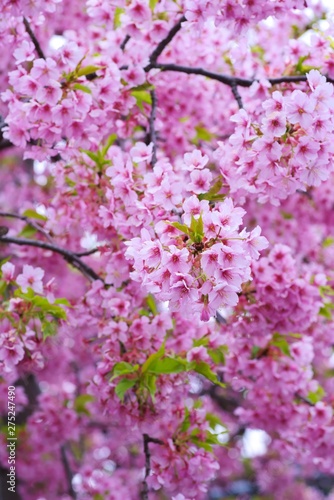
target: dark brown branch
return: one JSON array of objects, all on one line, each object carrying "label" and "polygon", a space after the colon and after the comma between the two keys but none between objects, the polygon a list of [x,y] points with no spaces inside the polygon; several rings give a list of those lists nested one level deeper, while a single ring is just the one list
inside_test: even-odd
[{"label": "dark brown branch", "polygon": [[36,51],[39,57],[43,59],[47,59],[46,58],[36,37],[33,31],[32,30],[30,25],[27,19],[24,16],[23,21],[23,22],[27,32],[29,35],[34,45]]},{"label": "dark brown branch", "polygon": [[9,243],[18,245],[23,246],[30,246],[39,248],[49,250],[63,256],[67,262],[71,264],[81,272],[87,277],[93,280],[99,280],[103,281],[101,277],[90,267],[80,259],[80,253],[79,256],[75,253],[51,243],[14,237],[9,237],[5,236],[0,238],[0,243]]},{"label": "dark brown branch", "polygon": [[242,109],[243,107],[242,99],[237,86],[236,84],[232,84],[231,89],[235,99],[237,102],[239,109]]},{"label": "dark brown branch", "polygon": [[186,19],[183,15],[179,20],[171,29],[168,33],[166,37],[162,40],[160,42],[154,50],[151,55],[149,59],[150,63],[145,69],[145,71],[147,71],[152,68],[155,64],[158,58],[166,47],[171,41],[179,31],[181,28],[182,23],[186,21]]},{"label": "dark brown branch", "polygon": [[152,158],[151,163],[152,167],[154,167],[157,161],[157,136],[155,128],[156,113],[157,105],[157,100],[155,90],[151,90],[150,92],[151,98],[151,111],[149,119],[149,129],[150,141],[153,145],[152,154]]},{"label": "dark brown branch", "polygon": [[[169,71],[200,75],[223,83],[231,87],[240,87],[249,88],[254,82],[259,81],[257,78],[252,79],[230,76],[232,75],[221,74],[209,71],[202,68],[190,67],[173,64],[163,64],[155,62],[148,67],[147,71],[153,68],[161,69],[163,71]],[[271,85],[275,85],[285,83],[299,83],[307,81],[307,75],[292,75],[290,76],[284,76],[273,78],[267,78]],[[334,79],[324,75],[329,83],[334,83]]]},{"label": "dark brown branch", "polygon": [[65,445],[64,445],[60,447],[61,459],[64,469],[68,485],[68,493],[71,498],[76,499],[77,497],[76,493],[73,488],[72,481],[73,477],[73,473],[70,467],[69,462],[67,457]]},{"label": "dark brown branch", "polygon": [[161,444],[165,444],[161,440],[154,438],[151,437],[147,434],[143,434],[143,441],[145,460],[145,476],[143,482],[143,486],[141,494],[141,499],[144,500],[148,500],[149,488],[148,489],[147,478],[149,477],[151,470],[151,465],[150,460],[151,456],[149,447],[149,443],[153,443],[163,445]]},{"label": "dark brown branch", "polygon": [[129,36],[131,35],[126,35],[120,46],[120,47],[123,52],[127,44],[131,37]]},{"label": "dark brown branch", "polygon": [[34,221],[29,218],[29,217],[22,215],[6,212],[0,212],[0,217],[13,218],[18,219],[24,221],[46,237],[52,244],[54,242],[48,232],[44,230],[44,229],[41,225]]}]

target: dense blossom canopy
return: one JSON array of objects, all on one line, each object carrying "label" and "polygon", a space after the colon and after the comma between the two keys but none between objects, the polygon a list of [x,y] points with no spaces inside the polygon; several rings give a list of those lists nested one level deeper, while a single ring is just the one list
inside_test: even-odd
[{"label": "dense blossom canopy", "polygon": [[[8,386],[15,387],[16,423],[16,497],[25,500],[135,500],[140,499],[202,500],[256,494],[259,499],[321,500],[334,486],[333,353],[334,233],[334,16],[318,0],[0,0],[0,182],[0,408],[6,430]],[[266,444],[262,454],[253,457],[244,450],[251,430],[262,431]],[[1,481],[8,472],[7,430],[0,435]]]}]

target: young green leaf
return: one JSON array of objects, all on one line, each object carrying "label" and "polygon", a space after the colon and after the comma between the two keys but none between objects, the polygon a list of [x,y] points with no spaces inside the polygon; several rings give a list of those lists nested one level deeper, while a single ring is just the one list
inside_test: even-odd
[{"label": "young green leaf", "polygon": [[137,379],[128,379],[124,378],[119,382],[115,388],[115,392],[118,397],[122,402],[124,399],[125,393],[135,385],[137,381]]}]

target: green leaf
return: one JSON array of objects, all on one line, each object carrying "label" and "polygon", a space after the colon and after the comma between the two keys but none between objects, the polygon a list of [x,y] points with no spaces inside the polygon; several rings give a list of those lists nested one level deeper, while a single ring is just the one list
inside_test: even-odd
[{"label": "green leaf", "polygon": [[137,104],[137,105],[141,110],[142,111],[144,110],[143,103],[146,103],[150,105],[152,104],[151,96],[149,92],[144,90],[132,90],[131,95],[136,98]]},{"label": "green leaf", "polygon": [[37,232],[37,230],[29,224],[27,224],[22,230],[19,234],[18,236],[22,237],[23,238],[30,238],[36,234]]},{"label": "green leaf", "polygon": [[146,377],[146,385],[148,389],[153,401],[154,401],[154,399],[156,391],[156,378],[158,378],[154,375],[151,375],[147,374]]},{"label": "green leaf", "polygon": [[110,147],[114,144],[117,139],[117,134],[112,133],[108,138],[105,144],[102,148],[101,153],[102,151],[103,158],[104,158]]},{"label": "green leaf", "polygon": [[100,66],[88,65],[88,66],[80,68],[76,73],[78,77],[83,76],[94,73],[100,69],[102,68]]},{"label": "green leaf", "polygon": [[202,448],[209,452],[212,452],[213,450],[212,445],[207,442],[202,441],[198,438],[196,436],[192,436],[194,437],[191,437],[191,440],[197,447]]},{"label": "green leaf", "polygon": [[304,61],[308,59],[309,57],[309,53],[308,55],[300,56],[297,63],[295,67],[296,71],[296,72],[301,73],[303,72],[303,65]]},{"label": "green leaf", "polygon": [[36,295],[30,299],[31,302],[43,312],[51,315],[58,319],[62,319],[65,320],[67,316],[65,310],[61,307],[55,304],[51,304],[45,297],[41,297]]},{"label": "green leaf", "polygon": [[153,12],[156,6],[159,1],[160,0],[149,0],[149,5],[152,12]]},{"label": "green leaf", "polygon": [[200,215],[199,219],[195,219],[193,215],[191,218],[191,223],[190,227],[192,234],[191,232],[191,237],[195,243],[200,243],[202,240],[204,236],[204,229],[202,216]]},{"label": "green leaf", "polygon": [[85,85],[79,84],[80,83],[75,83],[73,86],[74,89],[77,90],[82,90],[80,91],[84,92],[88,94],[91,94],[92,92],[90,88]]},{"label": "green leaf", "polygon": [[310,392],[307,396],[307,398],[312,404],[316,404],[318,402],[322,400],[326,393],[325,392],[323,388],[319,385],[318,389],[314,392]]},{"label": "green leaf", "polygon": [[225,354],[227,351],[227,346],[221,346],[221,347],[214,349],[208,349],[207,351],[209,355],[215,364],[220,365],[220,364],[224,365],[225,363]]},{"label": "green leaf", "polygon": [[190,369],[191,369],[200,374],[213,383],[222,387],[225,387],[225,384],[221,383],[218,378],[216,374],[212,371],[208,363],[201,361],[200,362],[192,361],[190,364]]},{"label": "green leaf", "polygon": [[121,16],[125,11],[125,9],[118,7],[116,7],[114,14],[114,29],[116,29],[121,26],[121,19],[120,21]]},{"label": "green leaf", "polygon": [[189,236],[190,232],[189,233],[189,228],[184,224],[182,224],[178,222],[173,222],[169,224],[171,225],[179,230]]},{"label": "green leaf", "polygon": [[98,164],[99,164],[99,158],[97,154],[88,150],[82,149],[79,150],[84,153],[93,161]]},{"label": "green leaf", "polygon": [[209,342],[209,338],[208,336],[204,336],[199,339],[193,339],[193,347],[207,346]]},{"label": "green leaf", "polygon": [[97,494],[94,494],[93,499],[94,500],[105,500],[105,496],[99,493],[95,493]]},{"label": "green leaf", "polygon": [[47,221],[47,217],[43,215],[40,214],[34,210],[30,209],[28,209],[24,211],[22,215],[26,217],[33,218],[31,219],[36,219],[40,220]]},{"label": "green leaf", "polygon": [[45,341],[48,337],[52,337],[56,335],[57,333],[57,324],[54,322],[46,322],[42,323],[42,331],[43,341]]},{"label": "green leaf", "polygon": [[178,373],[182,372],[187,371],[187,361],[168,357],[161,359],[157,359],[150,365],[149,370],[150,373],[161,374],[167,374]]},{"label": "green leaf", "polygon": [[209,424],[212,429],[215,429],[216,426],[219,425],[223,427],[226,427],[218,416],[210,412],[206,414],[206,420]]},{"label": "green leaf", "polygon": [[261,350],[261,347],[254,345],[253,347],[252,345],[251,354],[251,359],[255,359]]},{"label": "green leaf", "polygon": [[320,315],[329,320],[333,320],[332,319],[331,307],[327,307],[329,306],[329,303],[325,303],[319,310],[319,315]]},{"label": "green leaf", "polygon": [[77,413],[81,414],[85,414],[89,416],[90,414],[86,407],[86,404],[95,400],[95,399],[92,395],[86,394],[82,394],[78,396],[77,396],[75,400],[74,401],[74,408]]},{"label": "green leaf", "polygon": [[113,375],[111,379],[109,380],[111,381],[120,376],[136,372],[139,368],[139,364],[134,365],[134,366],[129,363],[123,361],[115,364],[112,371]]},{"label": "green leaf", "polygon": [[153,295],[151,294],[149,294],[146,298],[146,302],[148,307],[154,316],[158,314],[158,311],[155,299]]},{"label": "green leaf", "polygon": [[67,176],[66,175],[64,179],[67,186],[68,185],[70,187],[74,187],[76,186],[76,182],[71,179]]},{"label": "green leaf", "polygon": [[165,340],[158,351],[149,356],[149,357],[142,366],[141,372],[144,373],[148,371],[153,363],[157,360],[161,359],[164,356],[165,352]]},{"label": "green leaf", "polygon": [[119,382],[115,388],[115,392],[118,397],[122,402],[124,399],[125,393],[135,385],[137,381],[137,379],[128,379],[124,378]]},{"label": "green leaf", "polygon": [[197,134],[194,140],[197,142],[202,141],[210,141],[216,136],[213,134],[204,127],[200,126],[196,126],[195,129]]},{"label": "green leaf", "polygon": [[60,304],[64,305],[68,307],[72,307],[69,301],[65,298],[57,298],[56,300],[55,298],[54,304]]},{"label": "green leaf", "polygon": [[322,244],[323,248],[326,248],[333,245],[334,243],[334,238],[330,236],[326,238],[325,239]]},{"label": "green leaf", "polygon": [[294,216],[290,213],[283,210],[281,210],[281,214],[284,219],[286,220],[290,220],[294,218]]},{"label": "green leaf", "polygon": [[289,344],[284,336],[278,333],[274,333],[273,337],[270,343],[272,345],[279,348],[284,355],[291,357],[290,352],[290,348]]},{"label": "green leaf", "polygon": [[320,286],[319,289],[320,294],[324,299],[327,295],[330,296],[334,296],[334,290],[331,286],[327,285],[323,286]]}]

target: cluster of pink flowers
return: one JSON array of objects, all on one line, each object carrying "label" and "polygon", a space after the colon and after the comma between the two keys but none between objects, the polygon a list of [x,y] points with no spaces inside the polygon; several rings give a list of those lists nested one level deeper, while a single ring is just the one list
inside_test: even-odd
[{"label": "cluster of pink flowers", "polygon": [[[237,127],[226,145],[222,144],[216,153],[218,158],[221,157],[221,171],[232,192],[241,193],[246,192],[256,194],[261,203],[268,201],[277,204],[298,189],[304,190],[311,186],[319,186],[321,182],[326,181],[333,170],[333,157],[334,149],[327,136],[334,130],[333,112],[334,108],[333,87],[318,71],[312,70],[307,77],[309,90],[297,90],[284,94],[279,91],[273,91],[271,98],[263,102],[263,113],[253,120],[244,109],[240,111],[233,117]],[[232,176],[231,164],[235,165]]]},{"label": "cluster of pink flowers", "polygon": [[[235,494],[232,481],[240,479],[260,495],[321,500],[323,495],[307,484],[333,469],[333,367],[334,199],[333,142],[334,122],[332,16],[320,22],[325,10],[318,1],[298,0],[159,0],[0,0],[0,96],[0,182],[1,269],[0,276],[0,411],[6,415],[8,387],[16,386],[16,410],[22,412],[17,427],[17,488],[23,499],[137,499],[141,497],[191,500]],[[243,459],[250,428],[268,433],[263,457]],[[5,435],[1,436],[0,477],[8,465]]]},{"label": "cluster of pink flowers", "polygon": [[182,208],[181,223],[174,224],[169,221],[160,221],[155,227],[155,235],[144,229],[141,233],[141,237],[132,239],[127,245],[126,257],[133,259],[134,270],[131,274],[132,279],[140,281],[147,291],[156,295],[160,300],[169,301],[170,310],[182,310],[184,314],[199,313],[202,320],[208,321],[220,307],[235,306],[238,301],[237,293],[241,291],[241,284],[250,279],[250,263],[260,255],[258,251],[267,247],[267,240],[260,236],[260,228],[255,228],[250,234],[244,229],[240,231],[244,210],[233,206],[232,199],[227,199],[212,208],[207,200],[200,201],[194,195],[184,202]]}]

